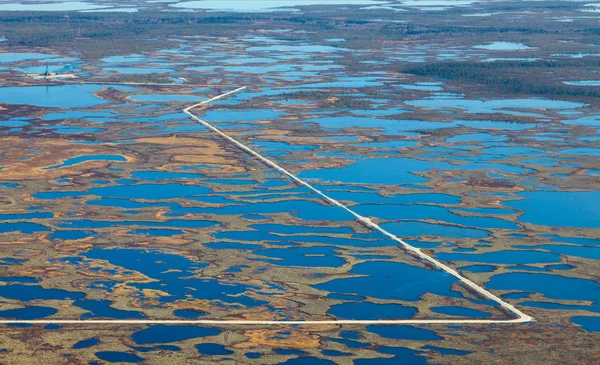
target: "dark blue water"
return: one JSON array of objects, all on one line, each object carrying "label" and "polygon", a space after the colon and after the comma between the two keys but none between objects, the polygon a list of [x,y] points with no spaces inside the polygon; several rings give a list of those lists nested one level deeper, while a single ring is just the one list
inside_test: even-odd
[{"label": "dark blue water", "polygon": [[208,356],[221,356],[228,355],[233,353],[233,351],[228,350],[223,346],[218,344],[202,343],[204,344],[199,344],[195,345],[195,347],[201,355]]},{"label": "dark blue water", "polygon": [[487,171],[491,170],[504,173],[521,174],[527,170],[520,167],[503,164],[483,163],[472,163],[465,165],[454,165],[446,162],[419,160],[407,158],[372,158],[367,160],[360,160],[349,166],[340,168],[331,168],[319,170],[311,170],[305,171],[299,174],[300,177],[310,179],[319,179],[325,181],[352,183],[375,184],[415,184],[426,182],[428,179],[414,174],[414,172],[421,172],[435,169],[443,171],[462,170],[482,170]]},{"label": "dark blue water", "polygon": [[76,343],[71,347],[74,349],[80,349],[92,347],[100,343],[100,341],[95,337],[87,339],[83,340],[82,340]]},{"label": "dark blue water", "polygon": [[197,310],[182,309],[178,309],[173,311],[173,314],[178,317],[188,319],[193,319],[198,318],[207,314],[206,312],[196,311]]},{"label": "dark blue water", "polygon": [[13,223],[0,223],[0,234],[7,233],[14,233],[18,232],[26,234],[30,234],[40,232],[47,232],[51,229],[47,227],[40,224],[25,222],[15,222]]},{"label": "dark blue water", "polygon": [[[28,307],[15,309],[4,310],[0,311],[0,318],[6,319],[29,320],[39,319],[47,317],[56,314],[59,310],[49,307],[35,306]],[[2,290],[0,290],[0,295],[5,296],[3,290],[6,287],[2,287]]]},{"label": "dark blue water", "polygon": [[600,283],[587,279],[562,277],[558,275],[535,273],[508,273],[493,276],[486,286],[491,289],[502,290],[518,290],[541,293],[548,299],[581,300],[593,302],[593,307],[596,311],[600,311]]},{"label": "dark blue water", "polygon": [[144,359],[134,354],[122,352],[104,351],[102,352],[96,352],[95,355],[102,360],[114,363],[120,362],[121,363],[136,363],[144,361]]},{"label": "dark blue water", "polygon": [[457,297],[457,293],[452,291],[451,287],[456,280],[450,275],[440,271],[426,269],[408,265],[403,263],[389,262],[368,262],[357,264],[349,273],[366,276],[342,279],[335,279],[322,284],[314,285],[317,289],[340,293],[348,293],[385,299],[392,299],[410,301],[418,301],[421,295],[428,293],[433,293],[446,296]]},{"label": "dark blue water", "polygon": [[75,230],[62,230],[58,231],[53,231],[50,235],[50,239],[55,240],[74,240],[83,239],[94,235],[94,232]]},{"label": "dark blue water", "polygon": [[63,300],[72,299],[77,300],[85,297],[85,293],[79,292],[73,292],[51,288],[47,289],[37,285],[32,285],[13,284],[2,286],[1,293],[2,297],[10,299],[14,299],[29,302],[27,301],[42,300]]},{"label": "dark blue water", "polygon": [[53,218],[54,214],[50,212],[37,212],[33,213],[11,214],[0,214],[0,221],[15,220],[25,220],[36,219]]},{"label": "dark blue water", "polygon": [[0,281],[2,282],[9,283],[37,283],[40,281],[36,278],[32,277],[0,277]]},{"label": "dark blue water", "polygon": [[51,170],[78,164],[85,162],[92,161],[113,161],[122,162],[126,161],[126,157],[119,155],[108,155],[95,155],[79,156],[72,158],[66,159],[60,164],[44,168],[44,170]]},{"label": "dark blue water", "polygon": [[426,359],[417,351],[408,348],[398,347],[380,347],[376,350],[380,353],[391,355],[395,355],[391,358],[362,359],[355,360],[354,364],[359,365],[393,365],[397,364],[418,365],[427,365],[428,363]]},{"label": "dark blue water", "polygon": [[469,266],[466,266],[458,268],[462,271],[477,273],[483,273],[496,271],[494,270],[497,269],[493,266],[487,265],[473,265]]},{"label": "dark blue water", "polygon": [[521,221],[534,224],[550,226],[565,227],[600,228],[600,215],[597,207],[600,206],[600,192],[596,191],[590,192],[545,192],[535,191],[533,192],[526,192],[517,194],[526,200],[523,200],[506,202],[505,205],[517,208],[526,212],[518,219]]},{"label": "dark blue water", "polygon": [[215,328],[196,326],[178,326],[156,325],[134,333],[133,333],[131,337],[134,342],[141,345],[147,344],[164,343],[177,342],[195,338],[215,336],[222,332]]},{"label": "dark blue water", "polygon": [[583,329],[588,332],[592,332],[596,333],[600,332],[600,317],[575,316],[575,317],[570,318],[572,322],[577,324]]}]

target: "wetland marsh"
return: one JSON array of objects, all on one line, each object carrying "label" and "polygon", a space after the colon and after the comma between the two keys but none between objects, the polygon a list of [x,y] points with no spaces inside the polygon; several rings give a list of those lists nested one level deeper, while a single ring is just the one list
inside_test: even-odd
[{"label": "wetland marsh", "polygon": [[[598,354],[599,324],[600,158],[596,53],[598,28],[579,2],[530,2],[296,1],[280,8],[240,1],[149,2],[121,5],[100,1],[45,4],[33,10],[31,4],[4,2],[0,5],[0,142],[0,320],[0,363],[27,364],[34,358],[53,364],[141,363],[320,364],[452,364],[511,363],[590,364]],[[384,230],[497,296],[497,301],[410,253]],[[308,183],[303,185],[187,115],[186,107],[221,96],[189,112]],[[501,324],[517,317],[498,301],[509,303],[536,320],[526,323]],[[117,322],[207,320],[202,324]],[[374,229],[351,212],[369,219],[383,230]],[[393,325],[379,324],[380,320],[417,321]],[[272,323],[280,321],[311,321],[311,325]],[[244,325],[210,321],[255,321]],[[335,323],[348,320],[376,321],[372,323]],[[48,67],[52,77],[37,77]]]}]

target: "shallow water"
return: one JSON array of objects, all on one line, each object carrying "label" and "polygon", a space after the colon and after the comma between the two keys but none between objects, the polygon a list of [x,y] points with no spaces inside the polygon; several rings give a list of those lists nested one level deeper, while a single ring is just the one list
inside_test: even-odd
[{"label": "shallow water", "polygon": [[82,84],[80,85],[42,86],[24,86],[0,87],[0,102],[12,104],[23,104],[44,107],[69,108],[76,108],[91,107],[109,102],[96,96],[93,94],[104,88],[111,87],[117,89],[130,91],[134,89],[128,87],[112,85],[100,85]]},{"label": "shallow water", "polygon": [[[30,53],[20,53],[2,52],[0,55],[0,63],[7,63],[20,62],[28,60],[37,60],[53,58],[58,57],[58,54]],[[0,7],[1,9],[1,4]]]},{"label": "shallow water", "polygon": [[582,107],[586,104],[575,102],[545,99],[530,98],[528,99],[483,100],[451,99],[427,99],[410,101],[406,101],[405,104],[418,107],[433,108],[448,108],[463,109],[470,113],[476,113],[489,114],[498,113],[522,115],[528,115],[524,113],[512,111],[506,109],[552,109],[556,110],[573,109]]},{"label": "shallow water", "polygon": [[383,1],[377,0],[288,0],[284,3],[274,3],[269,0],[257,0],[250,2],[243,0],[206,0],[202,1],[188,1],[180,2],[172,6],[177,8],[196,9],[224,10],[243,11],[263,11],[274,8],[278,8],[298,6],[323,5],[375,5],[384,3]]},{"label": "shallow water", "polygon": [[96,5],[91,3],[79,1],[61,1],[54,3],[37,3],[33,4],[11,3],[0,4],[0,11],[76,11],[100,9],[107,8],[107,6],[101,5]]},{"label": "shallow water", "polygon": [[512,51],[529,50],[534,48],[520,43],[508,42],[494,42],[486,45],[479,45],[473,46],[473,48],[489,50],[496,51]]}]

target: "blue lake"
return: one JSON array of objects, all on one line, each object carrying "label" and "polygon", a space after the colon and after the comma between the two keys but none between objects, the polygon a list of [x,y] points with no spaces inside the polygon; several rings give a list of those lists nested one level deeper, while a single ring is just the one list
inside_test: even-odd
[{"label": "blue lake", "polygon": [[14,233],[18,232],[26,234],[30,234],[40,232],[45,232],[50,231],[50,228],[39,224],[34,223],[24,222],[4,223],[0,222],[0,234],[7,233]]},{"label": "blue lake", "polygon": [[520,112],[515,112],[506,109],[541,109],[562,110],[579,108],[586,105],[582,103],[558,100],[542,99],[533,98],[527,99],[482,100],[453,99],[427,99],[410,101],[406,101],[405,104],[418,107],[431,108],[446,108],[463,109],[470,113],[479,113],[488,114],[498,113],[522,115],[527,115]]},{"label": "blue lake", "polygon": [[109,102],[96,96],[93,94],[104,88],[111,87],[121,90],[131,91],[135,89],[127,87],[112,85],[102,85],[82,84],[80,85],[42,86],[26,86],[0,87],[0,102],[12,104],[24,104],[42,107],[71,108],[76,108],[91,107]]},{"label": "blue lake", "polygon": [[202,1],[190,1],[178,3],[172,6],[177,8],[192,9],[229,10],[246,12],[251,11],[258,11],[262,12],[270,9],[277,8],[298,6],[321,5],[372,5],[381,4],[383,1],[375,0],[289,0],[284,3],[275,3],[269,0],[260,0],[249,2],[245,0],[206,0]]},{"label": "blue lake", "polygon": [[35,60],[55,58],[59,56],[55,54],[33,53],[20,53],[2,52],[0,55],[0,63],[5,63],[20,62],[30,60]]},{"label": "blue lake", "polygon": [[533,273],[508,273],[493,276],[486,286],[491,289],[502,290],[520,290],[530,292],[535,292],[543,294],[545,298],[552,299],[591,301],[595,311],[600,311],[600,283],[592,280],[576,278],[572,278],[549,274]]},{"label": "blue lake", "polygon": [[99,359],[113,363],[138,363],[144,361],[144,359],[134,354],[124,352],[110,351],[103,351],[101,352],[96,352],[95,354]]},{"label": "blue lake", "polygon": [[61,164],[48,167],[43,170],[51,170],[60,168],[74,165],[90,161],[109,161],[124,162],[128,160],[125,157],[120,155],[89,155],[85,156],[79,156],[72,158],[64,160]]},{"label": "blue lake", "polygon": [[5,298],[19,300],[27,302],[38,300],[54,300],[81,299],[85,297],[85,294],[80,292],[72,292],[59,289],[55,289],[51,288],[47,289],[37,285],[10,284],[8,285],[2,286],[1,296]]},{"label": "blue lake", "polygon": [[[401,263],[389,262],[377,262],[373,261],[358,264],[349,272],[352,274],[367,275],[367,276],[343,279],[335,279],[322,284],[315,285],[316,289],[340,293],[348,293],[385,299],[391,299],[411,301],[418,301],[421,295],[429,292],[452,297],[458,297],[458,293],[453,292],[451,288],[455,278],[441,271],[420,268]],[[410,277],[409,281],[404,279]]]},{"label": "blue lake", "polygon": [[156,325],[134,333],[131,337],[136,344],[145,344],[166,343],[183,341],[188,339],[205,337],[218,335],[221,331],[219,329],[199,326],[178,326]]},{"label": "blue lake", "polygon": [[600,206],[600,192],[595,191],[591,192],[526,192],[517,194],[525,200],[511,201],[504,204],[521,210],[525,212],[518,220],[533,224],[562,227],[573,227],[600,228],[600,214],[598,214],[598,206]]},{"label": "blue lake", "polygon": [[472,47],[475,48],[496,51],[514,51],[529,50],[535,48],[519,43],[510,42],[502,41],[498,41],[485,45],[477,45]]},{"label": "blue lake", "polygon": [[405,158],[372,158],[367,160],[360,160],[349,166],[340,168],[331,168],[320,170],[313,170],[303,171],[299,176],[303,178],[349,183],[378,184],[415,184],[426,182],[426,178],[413,174],[415,172],[424,172],[432,169],[445,170],[492,170],[505,173],[520,174],[527,171],[521,167],[509,165],[492,163],[472,163],[465,165],[455,165],[441,161],[430,161]]},{"label": "blue lake", "polygon": [[58,312],[56,308],[37,306],[28,306],[30,307],[18,308],[19,309],[0,310],[0,318],[7,319],[28,320],[41,319],[55,314]]},{"label": "blue lake", "polygon": [[217,344],[204,343],[195,345],[195,347],[200,354],[206,356],[221,356],[233,354],[233,351],[227,350],[224,346]]},{"label": "blue lake", "polygon": [[80,349],[92,347],[100,343],[100,342],[96,337],[92,337],[84,340],[79,341],[72,346],[73,349]]},{"label": "blue lake", "polygon": [[591,332],[597,333],[600,332],[600,317],[575,316],[575,317],[570,318],[572,322],[577,324],[586,331]]}]

